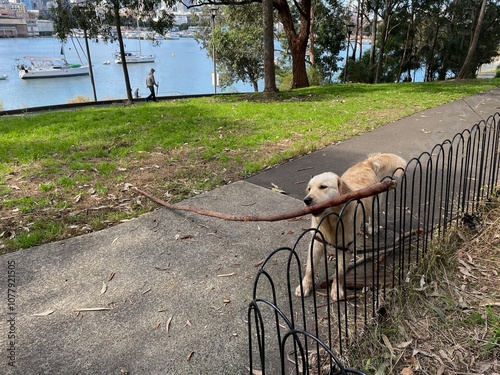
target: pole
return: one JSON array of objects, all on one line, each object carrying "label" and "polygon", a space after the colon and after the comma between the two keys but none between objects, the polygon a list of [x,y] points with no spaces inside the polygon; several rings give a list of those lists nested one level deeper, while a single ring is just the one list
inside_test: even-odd
[{"label": "pole", "polygon": [[348,82],[347,81],[347,72],[348,66],[349,54],[350,36],[350,32],[348,32],[348,39],[346,53],[346,59],[344,73],[344,83]]},{"label": "pole", "polygon": [[217,8],[213,8],[211,9],[212,19],[212,36],[213,56],[213,70],[214,90],[214,94],[218,93],[217,92],[217,81],[216,60],[216,51],[214,34],[215,30],[215,19],[216,13],[218,9]]},{"label": "pole", "polygon": [[97,98],[95,84],[94,78],[92,65],[90,51],[88,41],[87,32],[86,28],[83,29],[84,32],[84,36],[86,47],[88,63],[89,63],[89,69],[91,81],[93,92],[94,101],[97,101]]}]

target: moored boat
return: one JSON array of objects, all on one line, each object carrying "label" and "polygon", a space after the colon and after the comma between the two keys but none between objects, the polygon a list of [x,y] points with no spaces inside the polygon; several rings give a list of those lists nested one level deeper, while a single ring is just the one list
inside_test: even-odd
[{"label": "moored boat", "polygon": [[8,75],[2,74],[4,75],[0,75],[0,80],[6,80],[8,77]]},{"label": "moored boat", "polygon": [[[125,54],[125,58],[127,63],[148,63],[155,62],[155,60],[156,56],[152,54],[148,55],[144,55],[140,53],[142,52],[136,51],[126,51]],[[114,56],[115,63],[120,64],[122,63],[122,58],[119,52],[115,52],[113,56]]]},{"label": "moored boat", "polygon": [[64,77],[86,75],[90,73],[88,65],[74,64],[68,63],[65,58],[38,57],[30,56],[26,56],[18,60],[18,64],[17,66],[19,74],[19,78],[23,79],[42,78],[47,78]]}]

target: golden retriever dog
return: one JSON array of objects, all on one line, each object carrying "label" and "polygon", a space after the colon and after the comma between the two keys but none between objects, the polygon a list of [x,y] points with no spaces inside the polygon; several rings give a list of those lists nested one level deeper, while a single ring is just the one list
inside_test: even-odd
[{"label": "golden retriever dog", "polygon": [[[356,202],[352,202],[344,206],[328,208],[312,216],[311,226],[318,229],[322,234],[316,233],[313,239],[312,250],[308,250],[308,257],[305,274],[302,283],[302,289],[304,296],[308,296],[312,290],[314,279],[313,270],[317,270],[321,256],[324,252],[325,244],[337,248],[337,269],[333,276],[333,282],[331,286],[331,297],[333,302],[344,298],[345,294],[343,283],[344,269],[344,257],[347,264],[352,258],[352,254],[349,253],[357,233],[366,220],[368,223],[368,232],[378,229],[378,223],[371,223],[371,214],[373,202],[373,197],[362,198],[362,205]],[[304,203],[308,206],[316,204],[350,192],[371,186],[379,182],[385,177],[395,175],[400,177],[406,165],[406,161],[398,155],[387,153],[369,154],[367,159],[351,167],[341,176],[331,172],[326,172],[313,177],[308,184],[307,195],[304,199]],[[300,297],[302,293],[300,284],[296,289],[295,294]],[[339,214],[341,219],[339,223]]]}]

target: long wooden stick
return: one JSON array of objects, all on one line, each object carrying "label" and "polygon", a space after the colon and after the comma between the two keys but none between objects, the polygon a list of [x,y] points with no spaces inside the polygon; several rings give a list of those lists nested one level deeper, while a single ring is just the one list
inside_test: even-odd
[{"label": "long wooden stick", "polygon": [[385,180],[367,188],[357,190],[311,206],[307,206],[301,209],[286,213],[282,213],[269,215],[246,215],[240,216],[211,211],[189,206],[178,205],[169,203],[158,198],[138,188],[133,187],[134,190],[160,205],[173,210],[180,210],[193,212],[201,215],[213,217],[231,221],[267,221],[269,222],[285,220],[306,215],[311,213],[320,212],[327,208],[340,205],[345,203],[352,199],[356,200],[375,195],[396,188],[397,184],[395,180]]}]

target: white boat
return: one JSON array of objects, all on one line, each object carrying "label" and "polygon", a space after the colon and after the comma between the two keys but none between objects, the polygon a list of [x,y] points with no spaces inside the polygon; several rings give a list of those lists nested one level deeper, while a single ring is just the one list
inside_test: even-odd
[{"label": "white boat", "polygon": [[89,65],[73,64],[68,63],[65,58],[38,57],[30,56],[26,56],[21,59],[18,59],[18,63],[17,67],[19,72],[19,78],[23,79],[42,78],[68,77],[73,76],[86,75],[90,74]]},{"label": "white boat", "polygon": [[0,75],[0,80],[6,80],[8,77],[8,75],[3,74],[5,75]]},{"label": "white boat", "polygon": [[[132,63],[148,63],[155,62],[156,56],[152,54],[146,55],[142,54],[141,43],[141,38],[146,38],[148,32],[142,32],[139,26],[139,21],[137,18],[137,28],[133,33],[137,35],[138,39],[139,47],[139,51],[125,51],[125,59],[127,64]],[[122,58],[119,51],[113,54],[113,57],[116,64],[122,64]]]},{"label": "white boat", "polygon": [[165,35],[165,39],[170,40],[176,40],[180,39],[180,34],[176,32],[167,32]]},{"label": "white boat", "polygon": [[[151,54],[152,55],[144,55],[139,51],[126,51],[125,53],[125,57],[127,64],[130,63],[150,63],[155,61],[156,56]],[[121,52],[116,52],[115,51],[114,56],[115,63],[120,64],[122,63],[122,59],[120,53]]]}]

